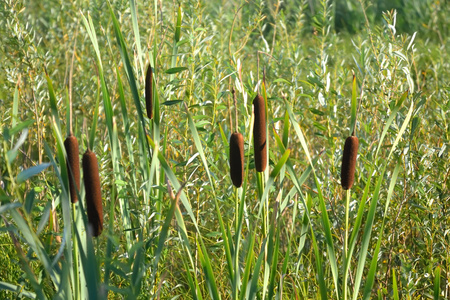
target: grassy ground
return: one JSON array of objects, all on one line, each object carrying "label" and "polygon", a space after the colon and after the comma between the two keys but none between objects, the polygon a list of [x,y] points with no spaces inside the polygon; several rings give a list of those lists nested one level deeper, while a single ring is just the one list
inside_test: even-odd
[{"label": "grassy ground", "polygon": [[[449,5],[444,1],[330,1],[157,1],[31,1],[7,0],[0,4],[1,62],[0,83],[1,170],[0,298],[24,297],[43,298],[180,299],[311,299],[315,298],[348,299],[445,299],[450,297],[449,142],[450,138],[449,63]],[[103,206],[104,228],[100,237],[92,238],[87,232],[84,180],[77,194],[82,201],[71,205],[63,141],[71,130],[79,142],[80,157],[89,147],[97,154]],[[266,102],[268,165],[264,172],[256,172],[254,160],[252,100],[260,93]],[[340,175],[344,142],[354,129],[359,141],[355,183],[347,192],[342,189]],[[236,130],[244,135],[245,171],[243,187],[234,188],[229,173],[229,137]],[[144,89],[148,63],[154,68],[153,119],[146,117]]]}]

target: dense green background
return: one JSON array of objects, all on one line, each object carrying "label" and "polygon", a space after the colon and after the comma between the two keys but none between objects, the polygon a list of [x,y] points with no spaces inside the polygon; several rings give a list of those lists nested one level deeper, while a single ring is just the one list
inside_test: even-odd
[{"label": "dense green background", "polygon": [[[221,216],[233,233],[236,220],[235,195],[229,176],[227,139],[235,126],[234,105],[229,91],[230,80],[237,90],[239,130],[247,140],[250,133],[251,103],[265,68],[269,121],[270,173],[284,153],[276,142],[274,131],[281,137],[286,126],[284,99],[290,105],[306,139],[309,152],[317,161],[315,170],[328,213],[338,264],[342,263],[345,217],[345,195],[340,186],[339,174],[344,140],[350,133],[350,101],[352,94],[352,70],[356,76],[358,104],[357,135],[360,140],[358,167],[350,205],[350,226],[354,221],[367,183],[371,201],[375,182],[368,184],[371,170],[377,177],[413,102],[413,111],[383,178],[363,280],[367,275],[384,217],[386,218],[372,297],[394,298],[393,272],[401,299],[433,298],[435,270],[440,267],[440,298],[450,297],[450,194],[448,189],[450,170],[448,145],[450,140],[449,59],[450,2],[429,0],[321,1],[136,1],[142,54],[140,58],[133,27],[129,1],[110,1],[127,46],[143,109],[144,69],[152,55],[156,59],[155,74],[161,109],[161,151],[180,182],[186,182],[186,191],[200,229],[198,233],[182,207],[193,255],[200,260],[196,246],[199,234],[203,238],[214,272],[217,289],[224,299],[232,298],[221,231],[214,201],[218,200]],[[50,168],[16,187],[13,182],[20,171],[50,160],[44,149],[45,141],[57,152],[55,135],[52,131],[49,94],[45,71],[53,83],[63,135],[66,131],[67,99],[71,92],[73,103],[74,132],[83,153],[95,118],[95,102],[101,99],[94,147],[99,161],[106,221],[121,197],[127,199],[133,224],[145,253],[143,288],[135,291],[131,277],[133,262],[127,258],[125,235],[118,207],[108,240],[106,233],[95,243],[102,282],[109,243],[114,267],[109,283],[111,299],[133,294],[146,299],[160,291],[163,300],[180,294],[182,299],[193,297],[186,272],[198,277],[199,292],[207,299],[211,292],[210,279],[201,267],[196,274],[185,265],[186,250],[174,220],[171,224],[157,271],[152,266],[160,232],[171,205],[164,176],[150,183],[138,114],[114,32],[107,1],[30,1],[7,0],[0,2],[0,120],[2,152],[0,158],[1,204],[24,200],[31,189],[37,191],[28,224],[36,230],[47,204],[61,195],[61,183]],[[287,197],[294,179],[287,175],[285,180],[277,181],[269,192],[270,206],[279,196],[290,204],[277,218],[280,255],[275,263],[277,284],[283,278],[283,299],[319,297],[318,269],[309,230],[304,245],[300,248],[304,209],[297,194]],[[242,261],[256,263],[264,235],[264,228],[253,215],[257,213],[258,188],[251,144],[246,144],[246,160],[250,161],[246,199],[251,221],[242,231],[242,253],[254,253],[254,259],[242,257]],[[33,290],[21,266],[8,230],[20,237],[22,228],[12,221],[10,213],[1,211],[5,221],[0,225],[0,280]],[[82,20],[82,15],[91,17],[97,34],[105,79],[109,92],[123,158],[120,162],[121,183],[114,176],[108,123],[112,121],[103,105],[98,66],[92,44]],[[334,286],[329,264],[317,185],[311,174],[303,184],[304,197],[311,203],[310,226],[314,228],[321,255],[329,296],[334,297]],[[27,137],[9,171],[6,166],[7,152],[15,143],[6,136],[5,129],[12,127],[15,90],[18,94],[17,123],[34,119]],[[298,137],[291,126],[289,137],[290,158],[299,178],[309,165]],[[48,298],[57,290],[24,239],[18,238]],[[183,102],[188,105],[209,165],[208,171],[198,155]],[[53,228],[49,225],[39,234],[46,250],[52,258],[58,249]],[[397,164],[401,167],[388,212],[384,216],[384,205],[392,175]],[[179,4],[183,14],[177,58],[173,61],[175,26]],[[379,143],[384,125],[407,90],[409,94],[388,128],[386,141]],[[120,99],[118,75],[123,83],[130,128],[128,132]],[[187,68],[173,75],[164,73],[174,66]],[[251,233],[257,235],[255,248],[248,250]],[[55,210],[63,228],[62,210],[59,205]],[[0,298],[12,298],[12,293],[0,290]],[[162,217],[149,223],[151,211]],[[280,269],[285,262],[288,272],[282,276]],[[147,128],[155,128],[153,121],[145,120]],[[257,286],[265,285],[262,272]],[[349,270],[355,271],[358,254]],[[147,211],[147,200],[156,206]],[[212,190],[208,174],[216,182]],[[123,186],[122,194],[117,195],[117,186]],[[286,259],[289,244],[292,258]],[[299,204],[296,216],[292,204]],[[266,216],[272,216],[272,205]]]}]

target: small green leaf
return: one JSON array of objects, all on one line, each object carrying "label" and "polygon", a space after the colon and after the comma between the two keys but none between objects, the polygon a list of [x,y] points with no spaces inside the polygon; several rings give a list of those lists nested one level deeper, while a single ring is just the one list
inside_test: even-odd
[{"label": "small green leaf", "polygon": [[183,100],[168,100],[170,101],[166,101],[160,104],[162,105],[171,106],[171,105],[175,105],[179,103],[183,102]]},{"label": "small green leaf", "polygon": [[22,183],[29,179],[31,177],[41,172],[51,165],[50,163],[42,163],[44,164],[37,165],[23,171],[17,176],[17,179],[18,183]]},{"label": "small green leaf", "polygon": [[31,189],[28,193],[25,199],[25,209],[28,214],[30,214],[31,211],[34,203],[35,197],[35,190],[33,189]]},{"label": "small green leaf", "polygon": [[165,71],[166,74],[174,74],[184,71],[188,69],[187,67],[175,67],[171,68]]}]

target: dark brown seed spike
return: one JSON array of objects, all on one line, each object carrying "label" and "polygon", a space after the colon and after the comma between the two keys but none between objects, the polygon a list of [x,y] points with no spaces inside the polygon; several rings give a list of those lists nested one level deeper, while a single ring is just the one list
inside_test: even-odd
[{"label": "dark brown seed spike", "polygon": [[86,196],[86,202],[87,212],[89,224],[92,228],[92,233],[95,238],[100,235],[103,229],[103,212],[100,181],[97,158],[94,152],[87,150],[84,154],[82,159],[82,163]]},{"label": "dark brown seed spike", "polygon": [[267,163],[266,158],[267,157],[266,132],[265,104],[263,97],[257,95],[253,101],[254,109],[254,115],[255,115],[253,132],[254,138],[254,149],[255,167],[258,172],[264,172]]},{"label": "dark brown seed spike", "polygon": [[67,159],[66,163],[68,171],[69,179],[69,185],[71,201],[72,203],[76,203],[78,201],[77,190],[79,191],[80,185],[80,171],[79,152],[79,148],[77,139],[74,135],[70,135],[65,139],[64,144],[67,155]]},{"label": "dark brown seed spike", "polygon": [[152,93],[153,79],[152,81],[153,74],[151,65],[149,64],[147,69],[145,81],[145,96],[147,115],[149,119],[153,119],[153,97]]},{"label": "dark brown seed spike", "polygon": [[233,184],[238,188],[242,186],[244,174],[244,141],[242,133],[234,132],[230,137],[230,174]]},{"label": "dark brown seed spike", "polygon": [[341,171],[341,185],[344,190],[347,190],[351,188],[354,182],[354,178],[356,165],[356,160],[358,151],[359,141],[356,136],[351,136],[346,139],[344,147],[342,162]]}]

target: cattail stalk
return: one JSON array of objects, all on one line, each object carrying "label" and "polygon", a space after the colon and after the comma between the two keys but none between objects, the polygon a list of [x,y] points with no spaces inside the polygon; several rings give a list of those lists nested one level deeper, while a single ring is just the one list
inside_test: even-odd
[{"label": "cattail stalk", "polygon": [[266,132],[266,124],[265,107],[265,103],[263,97],[258,94],[255,98],[253,102],[254,110],[254,117],[255,115],[253,132],[254,138],[254,149],[255,167],[258,172],[264,172],[267,162],[267,155]]},{"label": "cattail stalk", "polygon": [[351,188],[354,182],[354,177],[356,165],[356,161],[359,143],[358,137],[352,135],[346,139],[344,147],[342,162],[341,171],[341,185],[344,190],[347,190]]},{"label": "cattail stalk", "polygon": [[80,172],[79,151],[78,142],[76,136],[70,135],[65,139],[64,144],[67,155],[67,159],[66,163],[68,171],[69,179],[69,185],[71,201],[72,203],[76,203],[78,200],[77,192],[80,188]]},{"label": "cattail stalk", "polygon": [[97,158],[94,152],[93,152],[88,149],[84,154],[82,159],[82,163],[86,196],[86,200],[87,212],[89,224],[92,228],[92,234],[95,238],[100,235],[103,229],[103,212],[100,181]]},{"label": "cattail stalk", "polygon": [[234,132],[230,137],[230,174],[233,184],[238,188],[242,186],[244,174],[244,141],[242,133]]},{"label": "cattail stalk", "polygon": [[146,109],[148,118],[151,119],[153,118],[153,96],[152,92],[153,88],[153,74],[151,65],[149,64],[147,69],[145,81],[145,93]]}]

